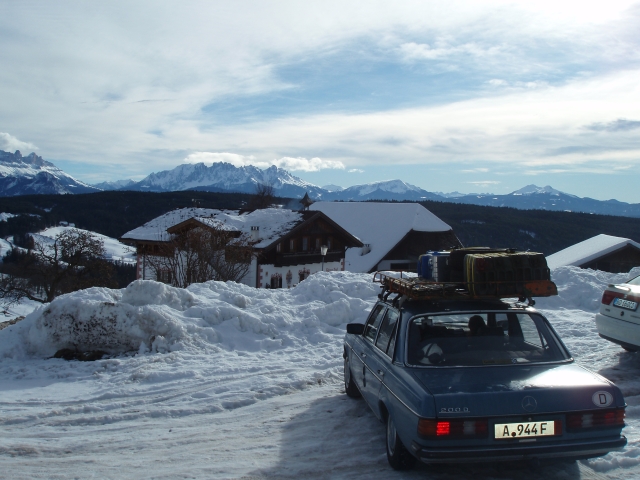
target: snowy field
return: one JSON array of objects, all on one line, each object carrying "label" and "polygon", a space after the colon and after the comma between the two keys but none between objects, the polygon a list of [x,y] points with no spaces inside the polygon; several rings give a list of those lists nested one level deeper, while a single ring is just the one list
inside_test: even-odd
[{"label": "snowy field", "polygon": [[[598,337],[593,319],[605,284],[627,280],[627,276],[562,267],[552,272],[561,294],[557,297],[538,300],[537,306],[550,319],[578,362],[617,382],[628,402],[626,436],[630,439],[626,449],[592,461],[546,463],[535,471],[520,463],[456,466],[419,466],[413,471],[399,474],[387,467],[383,425],[377,421],[363,401],[347,398],[342,383],[342,341],[346,322],[363,322],[379,291],[369,275],[345,273],[317,273],[291,290],[258,290],[235,283],[208,282],[182,290],[153,282],[134,282],[126,290],[92,289],[63,296],[31,313],[25,320],[0,331],[0,478],[354,478],[517,479],[552,478],[640,478],[640,354],[632,354]],[[83,350],[108,350],[109,357],[92,363],[49,358],[59,349],[76,344]]]},{"label": "snowy field", "polygon": [[60,234],[68,230],[78,230],[82,232],[89,233],[103,242],[105,251],[105,259],[116,262],[121,262],[133,265],[136,265],[136,249],[120,242],[116,239],[94,232],[67,226],[60,226],[56,227],[51,227],[33,235],[35,239],[43,243],[48,241],[52,242]]}]

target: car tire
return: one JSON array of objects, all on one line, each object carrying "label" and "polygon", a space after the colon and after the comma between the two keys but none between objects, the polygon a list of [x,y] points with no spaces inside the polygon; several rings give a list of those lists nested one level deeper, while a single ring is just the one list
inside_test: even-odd
[{"label": "car tire", "polygon": [[344,359],[344,379],[345,391],[348,396],[352,398],[358,398],[362,396],[353,378],[348,359],[348,355]]},{"label": "car tire", "polygon": [[386,438],[386,444],[387,458],[390,465],[394,470],[408,470],[413,468],[416,462],[416,458],[406,449],[399,437],[392,418],[391,415],[387,415]]}]

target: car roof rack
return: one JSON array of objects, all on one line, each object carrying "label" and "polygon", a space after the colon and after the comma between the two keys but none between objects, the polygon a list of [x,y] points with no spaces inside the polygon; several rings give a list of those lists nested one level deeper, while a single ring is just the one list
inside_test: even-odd
[{"label": "car roof rack", "polygon": [[[393,293],[397,294],[394,303],[402,296],[407,300],[428,300],[432,301],[443,300],[496,300],[506,298],[517,298],[521,302],[528,301],[528,306],[533,306],[535,302],[532,297],[547,297],[557,295],[557,286],[550,280],[505,281],[471,282],[441,282],[429,280],[419,277],[398,278],[381,271],[374,272],[373,282],[381,284],[382,291],[379,295],[379,299],[387,300],[388,296]],[[483,294],[477,294],[480,290]]]}]

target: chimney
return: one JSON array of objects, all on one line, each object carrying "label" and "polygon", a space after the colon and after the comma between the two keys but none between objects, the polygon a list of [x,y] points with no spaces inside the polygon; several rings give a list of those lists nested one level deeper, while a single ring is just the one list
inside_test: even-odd
[{"label": "chimney", "polygon": [[367,254],[371,251],[371,247],[370,244],[364,244],[361,250],[361,255],[363,256]]},{"label": "chimney", "polygon": [[259,239],[259,226],[251,226],[251,240],[255,242],[257,242]]}]

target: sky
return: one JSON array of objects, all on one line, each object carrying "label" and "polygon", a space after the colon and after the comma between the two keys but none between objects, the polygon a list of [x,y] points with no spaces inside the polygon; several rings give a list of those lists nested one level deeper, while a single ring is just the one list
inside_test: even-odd
[{"label": "sky", "polygon": [[547,185],[575,195],[640,203],[640,1],[393,1],[163,1],[0,1],[0,150],[36,153],[86,183],[125,179],[140,180],[151,173],[171,169],[185,162],[230,162],[235,165],[278,166],[318,186],[333,184],[342,187],[396,178],[430,191],[507,194],[528,184]]}]

